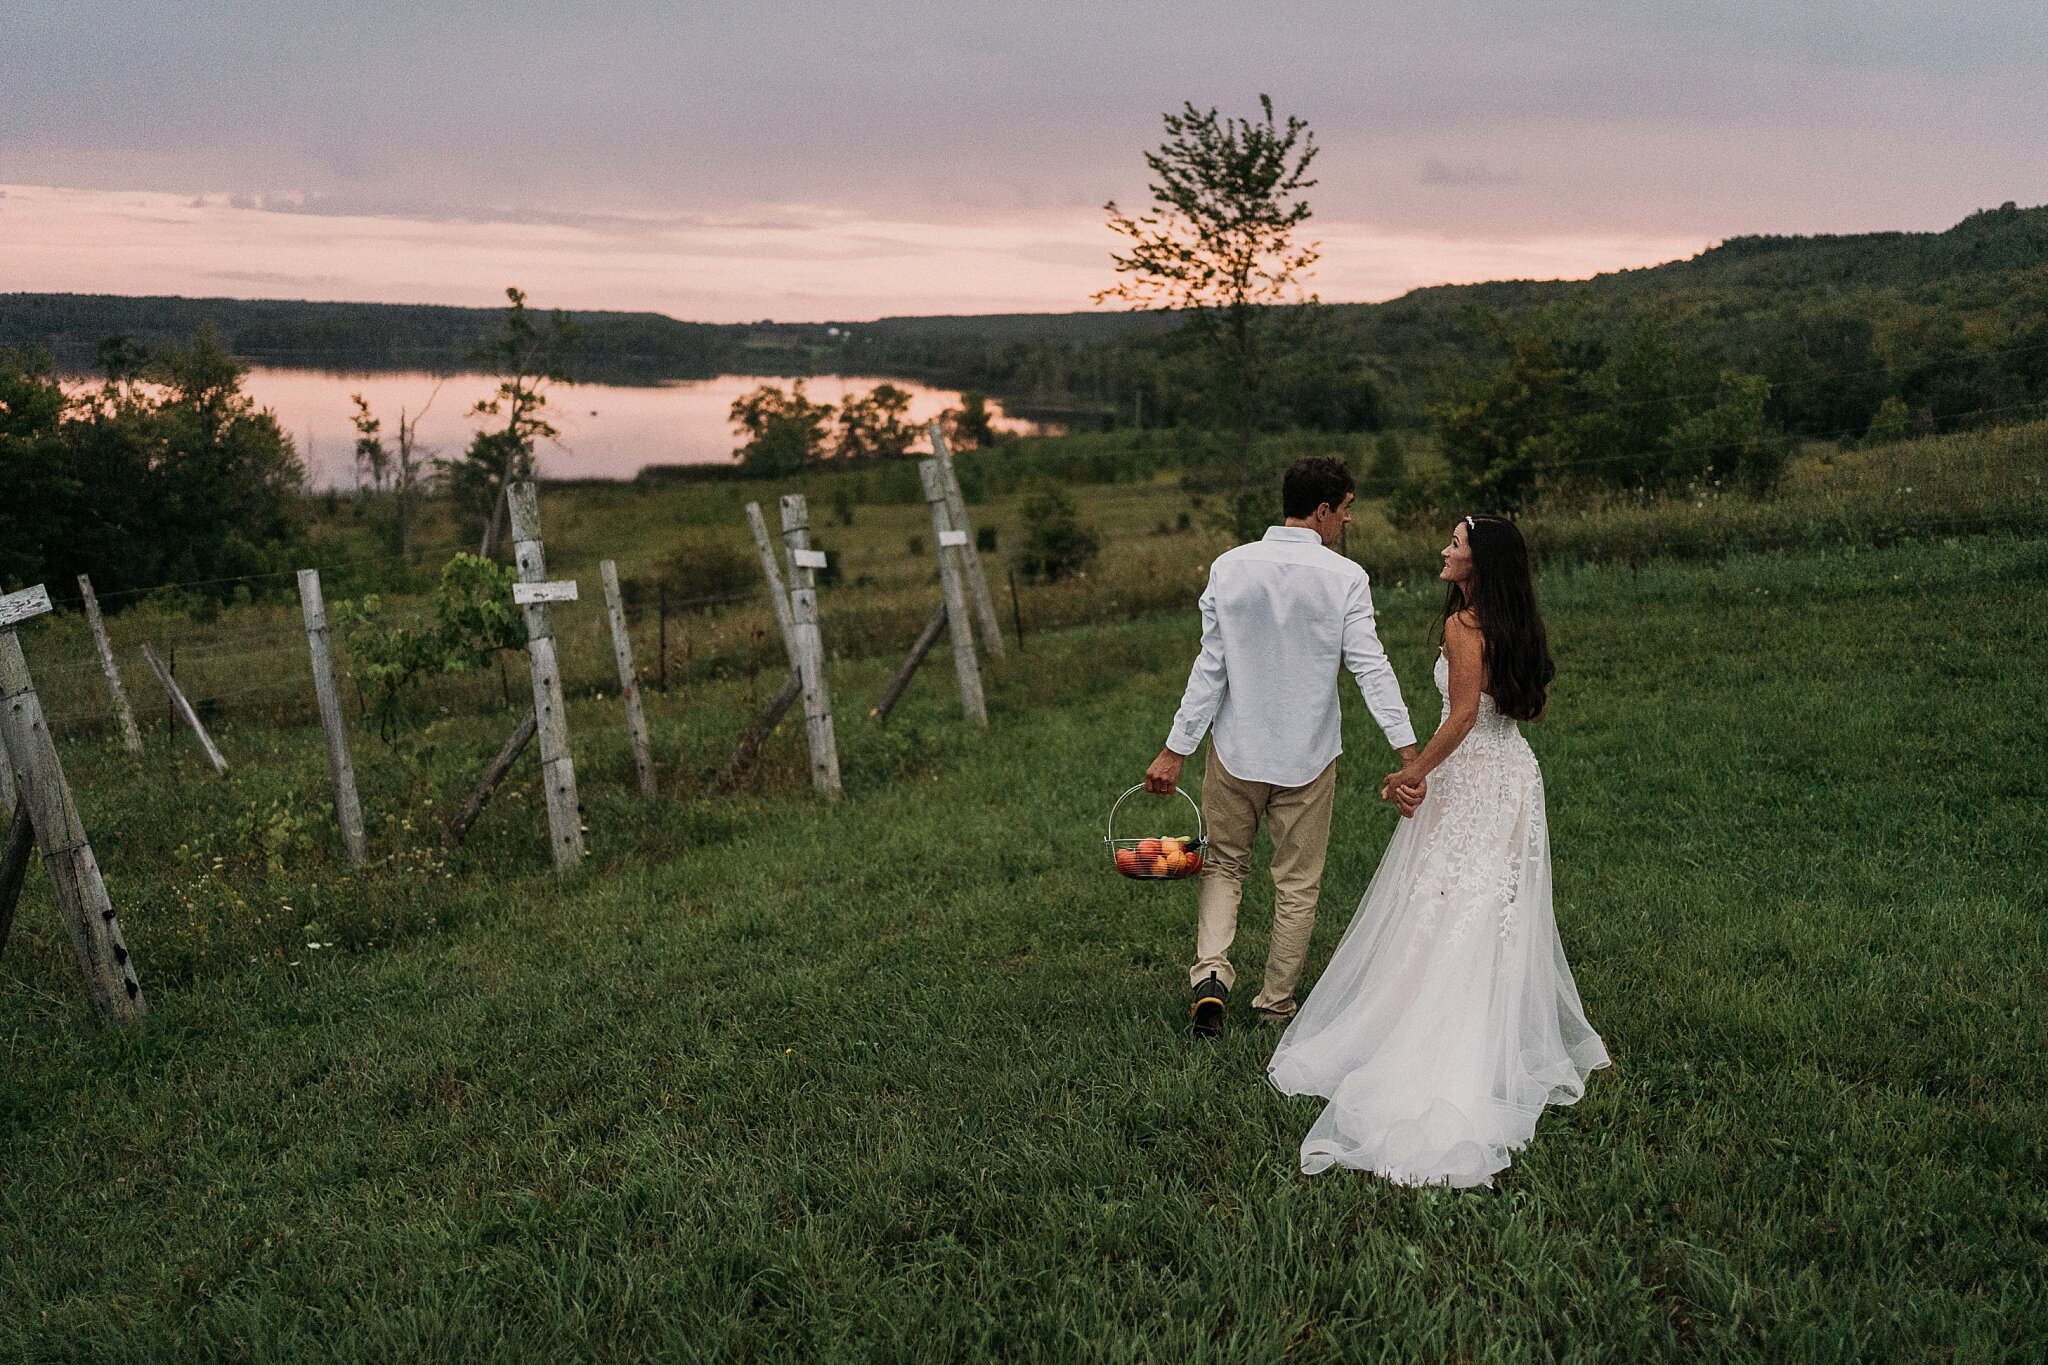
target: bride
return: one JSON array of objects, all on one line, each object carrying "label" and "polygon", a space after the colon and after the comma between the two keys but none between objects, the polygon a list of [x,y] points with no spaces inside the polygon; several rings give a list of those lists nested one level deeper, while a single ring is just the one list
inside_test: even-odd
[{"label": "bride", "polygon": [[1610,1063],[1602,1041],[1586,1020],[1554,922],[1542,775],[1516,720],[1541,720],[1553,672],[1522,536],[1504,518],[1467,516],[1442,554],[1447,593],[1436,681],[1445,702],[1443,721],[1423,751],[1382,789],[1406,814],[1340,945],[1269,1062],[1268,1077],[1282,1093],[1323,1095],[1329,1102],[1301,1145],[1302,1170],[1310,1175],[1337,1164],[1375,1172],[1401,1185],[1485,1186],[1531,1138],[1544,1105],[1577,1102],[1589,1073]]}]

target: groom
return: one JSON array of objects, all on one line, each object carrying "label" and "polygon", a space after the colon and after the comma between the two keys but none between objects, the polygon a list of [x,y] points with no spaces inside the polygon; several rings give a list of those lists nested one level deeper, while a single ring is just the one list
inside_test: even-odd
[{"label": "groom", "polygon": [[1270,822],[1276,902],[1263,988],[1252,1004],[1265,1025],[1283,1027],[1298,1009],[1293,995],[1305,962],[1327,849],[1335,785],[1335,759],[1340,752],[1339,663],[1353,672],[1371,713],[1402,760],[1403,772],[1389,780],[1405,811],[1421,799],[1424,779],[1414,771],[1415,738],[1395,675],[1376,634],[1367,573],[1334,549],[1351,519],[1355,483],[1345,462],[1308,456],[1288,467],[1281,486],[1285,526],[1270,527],[1262,540],[1235,548],[1216,558],[1200,603],[1203,643],[1164,748],[1145,773],[1148,791],[1174,792],[1185,760],[1214,724],[1201,793],[1208,845],[1200,880],[1197,958],[1191,971],[1193,1028],[1204,1035],[1218,1032],[1235,973],[1227,957],[1259,820]]}]

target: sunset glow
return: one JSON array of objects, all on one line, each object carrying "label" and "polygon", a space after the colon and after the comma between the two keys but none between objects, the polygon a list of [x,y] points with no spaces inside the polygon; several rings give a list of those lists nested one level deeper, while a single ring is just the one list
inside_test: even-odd
[{"label": "sunset glow", "polygon": [[[1109,279],[1113,239],[1095,211],[1043,211],[980,224],[886,220],[812,207],[782,207],[745,217],[592,217],[579,221],[525,222],[329,214],[247,199],[7,185],[0,201],[0,290],[494,305],[507,284],[519,283],[540,306],[654,311],[704,321],[865,319],[904,314],[1082,310]],[[1421,286],[1502,278],[1574,278],[1691,255],[1711,243],[1695,237],[1637,234],[1466,237],[1317,222],[1324,257],[1311,284],[1327,301],[1375,301]]]}]

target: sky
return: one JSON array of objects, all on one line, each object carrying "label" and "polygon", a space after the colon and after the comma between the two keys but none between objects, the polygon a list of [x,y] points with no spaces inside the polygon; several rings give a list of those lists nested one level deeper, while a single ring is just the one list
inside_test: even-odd
[{"label": "sky", "polygon": [[1142,207],[1161,114],[1186,102],[1249,115],[1262,92],[1313,127],[1319,145],[1310,232],[1324,250],[1312,287],[1326,300],[1381,300],[1423,285],[1505,277],[1569,278],[1691,255],[1733,234],[1941,230],[1980,207],[2048,202],[2048,6],[2037,0],[1741,0],[1461,3],[1456,0],[1115,3],[696,3],[361,3],[0,0],[0,289],[493,304],[515,283],[542,307],[651,309],[700,320],[851,320],[906,313],[1080,310],[1113,279],[1104,202]]}]

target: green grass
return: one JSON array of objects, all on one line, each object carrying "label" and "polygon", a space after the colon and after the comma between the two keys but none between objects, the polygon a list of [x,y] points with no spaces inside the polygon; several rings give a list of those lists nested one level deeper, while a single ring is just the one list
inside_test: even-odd
[{"label": "green grass", "polygon": [[[2048,1328],[2048,1107],[2041,1098],[2048,897],[2047,541],[2002,539],[1546,573],[1541,585],[1562,670],[1550,721],[1530,728],[1550,798],[1560,925],[1589,1014],[1616,1059],[1576,1108],[1551,1112],[1494,1192],[1401,1191],[1352,1172],[1301,1178],[1295,1153],[1317,1103],[1275,1096],[1261,1081],[1272,1040],[1240,1013],[1216,1044],[1191,1042],[1181,1016],[1193,890],[1122,882],[1102,866],[1099,819],[1157,749],[1196,639],[1185,614],[1046,634],[990,672],[991,732],[966,734],[938,659],[883,734],[841,707],[850,800],[825,808],[806,794],[794,726],[743,799],[635,801],[613,703],[573,706],[594,850],[587,882],[555,887],[530,768],[446,863],[420,846],[504,718],[451,713],[406,761],[359,744],[379,866],[349,878],[335,859],[315,733],[230,727],[231,783],[158,745],[139,767],[98,737],[62,746],[155,1012],[129,1033],[93,1025],[45,884],[33,881],[0,973],[0,1359],[200,1357],[1205,1360],[2039,1359]],[[1312,975],[1335,943],[1393,825],[1371,794],[1387,756],[1354,694]],[[670,777],[714,760],[746,709],[734,679],[656,700],[655,732]],[[1384,634],[1425,722],[1431,592],[1381,588]],[[1256,970],[1272,891],[1254,874],[1238,960]],[[834,666],[842,697],[871,695],[888,661]]]}]

